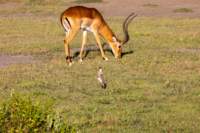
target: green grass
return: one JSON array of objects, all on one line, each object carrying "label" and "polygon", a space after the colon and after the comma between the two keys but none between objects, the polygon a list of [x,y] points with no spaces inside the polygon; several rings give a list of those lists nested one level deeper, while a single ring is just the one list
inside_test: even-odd
[{"label": "green grass", "polygon": [[[11,94],[11,98],[10,98],[5,102],[3,104],[0,108],[0,132],[51,132],[76,132],[76,128],[66,124],[58,113],[56,114],[53,110],[52,103],[49,104],[47,101],[45,106],[43,101],[43,104],[39,101],[35,99],[34,100],[35,103],[33,103],[33,100],[29,97],[15,94],[13,91]],[[51,101],[53,100],[48,100]]]},{"label": "green grass", "polygon": [[[138,18],[131,23],[129,30],[131,38],[128,44],[123,47],[124,52],[134,51],[132,53],[124,55],[122,59],[116,60],[111,53],[105,52],[110,61],[103,61],[99,52],[90,52],[84,60],[83,65],[76,61],[71,68],[65,62],[65,58],[63,42],[64,32],[56,15],[50,17],[36,16],[42,12],[37,12],[39,13],[32,16],[1,17],[0,22],[0,54],[16,55],[21,54],[33,56],[35,61],[31,64],[16,64],[0,69],[0,102],[5,101],[5,99],[9,99],[11,90],[24,95],[29,95],[32,99],[37,99],[33,104],[38,100],[43,101],[43,105],[48,104],[49,99],[53,99],[54,102],[53,107],[56,112],[59,112],[65,122],[75,126],[81,132],[199,132],[200,114],[200,105],[198,101],[200,100],[200,57],[199,53],[200,33],[200,19],[194,19],[148,18]],[[99,65],[103,68],[106,80],[108,81],[108,88],[103,91],[95,79]],[[123,37],[121,26],[122,18],[112,18],[107,20],[109,24],[119,37]],[[79,47],[81,42],[80,33],[72,43],[71,47]],[[92,34],[89,38],[89,43],[95,43]]]}]

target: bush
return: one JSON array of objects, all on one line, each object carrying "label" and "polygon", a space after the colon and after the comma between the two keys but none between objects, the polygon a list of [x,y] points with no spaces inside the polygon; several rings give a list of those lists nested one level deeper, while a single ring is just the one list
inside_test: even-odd
[{"label": "bush", "polygon": [[52,106],[42,106],[41,103],[33,104],[33,103],[30,97],[21,96],[17,95],[14,95],[5,102],[4,102],[0,108],[0,132],[52,132],[50,131],[59,132],[74,132],[77,130],[71,126],[70,126],[65,123],[60,115],[53,112]]}]

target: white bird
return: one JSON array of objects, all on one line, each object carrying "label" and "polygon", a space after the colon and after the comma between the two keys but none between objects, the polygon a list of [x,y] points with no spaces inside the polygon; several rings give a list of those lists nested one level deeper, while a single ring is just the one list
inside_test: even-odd
[{"label": "white bird", "polygon": [[105,89],[107,86],[107,84],[105,80],[103,75],[103,71],[101,67],[100,66],[97,74],[97,79],[99,82],[101,86],[101,87]]}]

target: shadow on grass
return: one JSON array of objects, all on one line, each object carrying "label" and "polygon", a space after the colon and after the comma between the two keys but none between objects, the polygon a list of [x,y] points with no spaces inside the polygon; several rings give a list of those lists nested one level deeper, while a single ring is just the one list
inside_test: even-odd
[{"label": "shadow on grass", "polygon": [[133,54],[135,52],[133,50],[129,50],[131,51],[122,52],[122,57],[124,57],[126,55]]},{"label": "shadow on grass", "polygon": [[[86,53],[84,57],[82,58],[86,58],[90,52],[94,52],[99,51],[101,50],[96,46],[97,45],[91,44],[89,45],[84,48],[84,52]],[[72,48],[73,54],[73,58],[75,59],[79,56],[80,52],[80,48]],[[103,45],[103,48],[105,52],[109,52],[113,55],[112,49],[107,45],[106,44],[105,42]],[[122,52],[122,57],[128,54],[132,54],[133,52],[133,50],[130,51]]]}]

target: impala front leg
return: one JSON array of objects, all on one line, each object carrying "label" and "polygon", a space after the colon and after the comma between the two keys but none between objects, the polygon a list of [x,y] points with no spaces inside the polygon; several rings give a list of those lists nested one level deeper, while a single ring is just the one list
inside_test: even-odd
[{"label": "impala front leg", "polygon": [[97,42],[97,44],[100,49],[101,54],[103,58],[103,59],[107,61],[108,59],[105,55],[105,54],[102,47],[100,40],[99,35],[97,32],[93,32],[96,40]]},{"label": "impala front leg", "polygon": [[85,29],[83,32],[83,38],[80,52],[79,56],[80,58],[80,62],[82,62],[82,56],[85,44],[86,44],[87,40],[87,31]]}]

